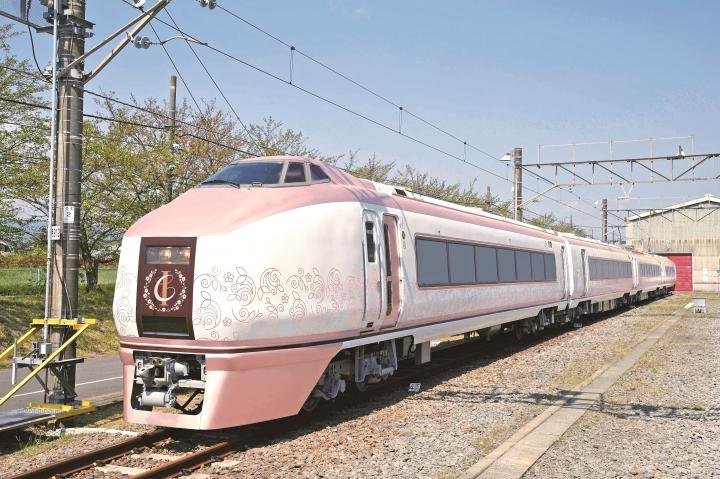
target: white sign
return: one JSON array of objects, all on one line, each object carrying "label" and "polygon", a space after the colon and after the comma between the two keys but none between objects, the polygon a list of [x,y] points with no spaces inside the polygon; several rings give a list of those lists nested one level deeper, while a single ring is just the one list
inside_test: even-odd
[{"label": "white sign", "polygon": [[75,207],[73,206],[64,206],[63,209],[63,222],[67,224],[70,223],[74,223],[75,219]]},{"label": "white sign", "polygon": [[51,240],[56,241],[60,240],[61,238],[61,230],[60,226],[51,226]]},{"label": "white sign", "polygon": [[413,393],[419,393],[421,389],[421,383],[410,383],[408,390],[408,392]]}]

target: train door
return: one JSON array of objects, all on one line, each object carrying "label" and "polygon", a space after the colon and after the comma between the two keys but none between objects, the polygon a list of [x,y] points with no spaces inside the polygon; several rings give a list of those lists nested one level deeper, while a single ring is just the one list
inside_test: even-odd
[{"label": "train door", "polygon": [[637,263],[637,258],[633,257],[631,261],[632,263],[633,288],[637,288],[639,284],[639,277]]},{"label": "train door", "polygon": [[581,249],[581,261],[582,265],[583,283],[584,286],[583,291],[583,296],[586,296],[589,290],[589,279],[588,262],[586,253],[586,249]]},{"label": "train door", "polygon": [[368,328],[372,328],[379,324],[381,311],[383,292],[384,287],[381,278],[381,249],[380,245],[381,231],[381,225],[379,217],[375,212],[369,211],[365,211],[363,215],[364,236],[363,241],[363,250],[365,278],[365,312],[364,316],[363,327]]},{"label": "train door", "polygon": [[383,248],[384,252],[383,271],[383,279],[385,288],[384,303],[382,309],[384,316],[382,323],[383,328],[392,327],[396,325],[399,317],[400,303],[399,255],[398,250],[397,227],[397,217],[385,214],[383,217]]},{"label": "train door", "polygon": [[563,295],[562,299],[568,298],[571,294],[570,285],[568,275],[568,271],[566,254],[566,250],[565,246],[561,246],[560,252],[561,260],[561,275],[563,283]]}]

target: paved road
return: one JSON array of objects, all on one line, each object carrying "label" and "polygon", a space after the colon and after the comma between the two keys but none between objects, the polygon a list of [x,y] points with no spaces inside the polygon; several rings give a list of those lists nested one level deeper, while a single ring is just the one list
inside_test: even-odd
[{"label": "paved road", "polygon": [[[106,400],[111,398],[120,397],[122,389],[121,376],[122,367],[117,353],[110,354],[88,358],[82,363],[77,366],[76,390],[81,399],[91,399],[96,398]],[[4,411],[24,407],[30,402],[42,402],[43,398],[42,387],[35,379],[31,379],[17,394],[1,407],[0,411]],[[11,388],[11,369],[0,369],[0,398]],[[22,374],[28,371],[24,368]]]}]

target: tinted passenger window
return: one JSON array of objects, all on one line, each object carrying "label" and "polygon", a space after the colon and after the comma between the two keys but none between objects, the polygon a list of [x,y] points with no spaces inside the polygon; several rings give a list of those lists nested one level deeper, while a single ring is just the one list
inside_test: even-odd
[{"label": "tinted passenger window", "polygon": [[540,281],[545,280],[545,276],[544,255],[541,253],[531,253],[532,277],[532,281]]},{"label": "tinted passenger window", "polygon": [[556,269],[555,256],[552,254],[546,254],[544,260],[545,258],[545,275],[547,280],[551,280],[556,281]]},{"label": "tinted passenger window", "polygon": [[292,162],[288,166],[284,183],[294,183],[305,182],[304,163]]},{"label": "tinted passenger window", "polygon": [[320,181],[329,180],[329,178],[326,173],[322,170],[320,166],[316,165],[312,164],[314,165],[310,165],[310,169],[311,181]]},{"label": "tinted passenger window", "polygon": [[531,266],[530,253],[525,251],[515,251],[516,259],[517,281],[530,281],[532,277],[531,274]]},{"label": "tinted passenger window", "polygon": [[450,282],[453,284],[470,284],[475,282],[475,270],[474,247],[471,245],[449,243],[449,250]]},{"label": "tinted passenger window", "polygon": [[516,280],[515,261],[515,254],[513,250],[499,249],[497,250],[498,262],[498,273],[500,282],[508,282]]},{"label": "tinted passenger window", "polygon": [[498,273],[496,249],[491,247],[475,247],[475,257],[476,277],[478,282],[483,283],[492,283],[498,281]]},{"label": "tinted passenger window", "polygon": [[448,263],[447,254],[447,247],[446,242],[418,239],[416,245],[417,250],[418,278],[419,285],[440,285],[449,283]]}]

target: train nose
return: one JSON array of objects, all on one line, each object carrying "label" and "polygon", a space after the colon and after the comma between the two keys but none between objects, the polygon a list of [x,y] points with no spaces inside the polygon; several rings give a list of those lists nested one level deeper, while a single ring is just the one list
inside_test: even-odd
[{"label": "train nose", "polygon": [[140,246],[137,303],[136,307],[138,332],[140,336],[161,338],[194,339],[192,324],[193,277],[196,247],[196,238],[153,238],[142,238]]}]

